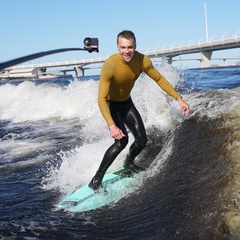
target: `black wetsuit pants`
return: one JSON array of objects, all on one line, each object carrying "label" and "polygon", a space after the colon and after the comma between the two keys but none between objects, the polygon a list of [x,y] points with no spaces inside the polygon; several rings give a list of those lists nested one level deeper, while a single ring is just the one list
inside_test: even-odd
[{"label": "black wetsuit pants", "polygon": [[129,140],[127,131],[125,125],[128,126],[127,127],[133,135],[135,140],[130,147],[126,160],[127,161],[133,162],[134,158],[141,152],[146,145],[147,139],[145,128],[141,117],[139,113],[133,103],[130,97],[127,101],[121,102],[117,102],[109,101],[108,103],[110,110],[110,112],[116,126],[121,129],[125,136],[119,140],[115,140],[114,144],[109,147],[105,154],[98,170],[101,176],[102,177],[118,155],[127,145]]}]

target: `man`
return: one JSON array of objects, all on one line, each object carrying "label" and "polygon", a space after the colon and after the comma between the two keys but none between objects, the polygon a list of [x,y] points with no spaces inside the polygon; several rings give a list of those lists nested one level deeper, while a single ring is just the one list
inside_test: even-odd
[{"label": "man", "polygon": [[136,39],[134,33],[128,30],[124,30],[117,35],[117,47],[119,52],[109,57],[105,62],[102,67],[100,78],[98,94],[98,104],[101,112],[109,128],[111,136],[114,140],[114,143],[107,150],[96,174],[89,183],[89,187],[95,191],[97,191],[102,188],[102,179],[107,170],[121,151],[125,148],[128,142],[128,135],[125,126],[125,124],[133,135],[135,140],[130,147],[129,152],[124,163],[124,168],[128,169],[136,173],[143,170],[140,166],[137,166],[134,162],[135,157],[143,150],[147,142],[147,138],[145,128],[141,117],[134,105],[130,96],[131,91],[136,81],[142,72],[144,72],[150,77],[167,93],[180,103],[179,105],[183,115],[187,116],[189,113],[189,106],[175,90],[167,80],[154,68],[150,59],[146,56],[136,51]]}]

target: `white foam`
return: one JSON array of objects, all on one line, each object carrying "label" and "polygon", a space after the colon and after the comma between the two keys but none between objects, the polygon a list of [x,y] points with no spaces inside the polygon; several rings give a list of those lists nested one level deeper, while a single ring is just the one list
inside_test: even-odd
[{"label": "white foam", "polygon": [[64,119],[77,117],[83,121],[91,117],[96,116],[98,111],[96,102],[97,88],[97,82],[92,80],[83,82],[77,81],[72,82],[67,86],[63,87],[55,84],[47,84],[35,85],[34,83],[26,81],[16,86],[7,84],[0,87],[0,93],[1,97],[0,108],[1,111],[0,120],[10,120],[14,122],[35,121],[52,118],[57,118]]}]

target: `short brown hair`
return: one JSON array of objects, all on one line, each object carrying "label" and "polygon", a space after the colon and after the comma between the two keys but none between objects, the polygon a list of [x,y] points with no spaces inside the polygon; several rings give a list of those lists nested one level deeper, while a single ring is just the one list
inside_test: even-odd
[{"label": "short brown hair", "polygon": [[132,31],[128,30],[124,30],[118,34],[117,37],[117,44],[118,42],[119,37],[122,37],[126,39],[133,39],[136,45],[136,40],[135,35]]}]

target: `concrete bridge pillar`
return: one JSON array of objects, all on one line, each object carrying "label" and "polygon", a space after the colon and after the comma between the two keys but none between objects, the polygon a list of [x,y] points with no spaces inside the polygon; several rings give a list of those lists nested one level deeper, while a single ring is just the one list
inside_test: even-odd
[{"label": "concrete bridge pillar", "polygon": [[39,68],[35,68],[32,70],[32,74],[33,76],[38,78],[40,74],[41,70]]},{"label": "concrete bridge pillar", "polygon": [[203,59],[202,63],[202,67],[210,67],[210,62],[212,54],[212,51],[203,51],[202,53],[201,51],[202,61]]},{"label": "concrete bridge pillar", "polygon": [[172,62],[172,58],[173,57],[169,56],[167,61],[169,65],[170,64],[171,66]]},{"label": "concrete bridge pillar", "polygon": [[66,77],[67,73],[67,70],[62,70],[61,73],[62,71],[64,76],[65,75]]},{"label": "concrete bridge pillar", "polygon": [[84,69],[80,66],[75,66],[74,69],[75,72],[77,77],[85,76],[84,75]]}]

